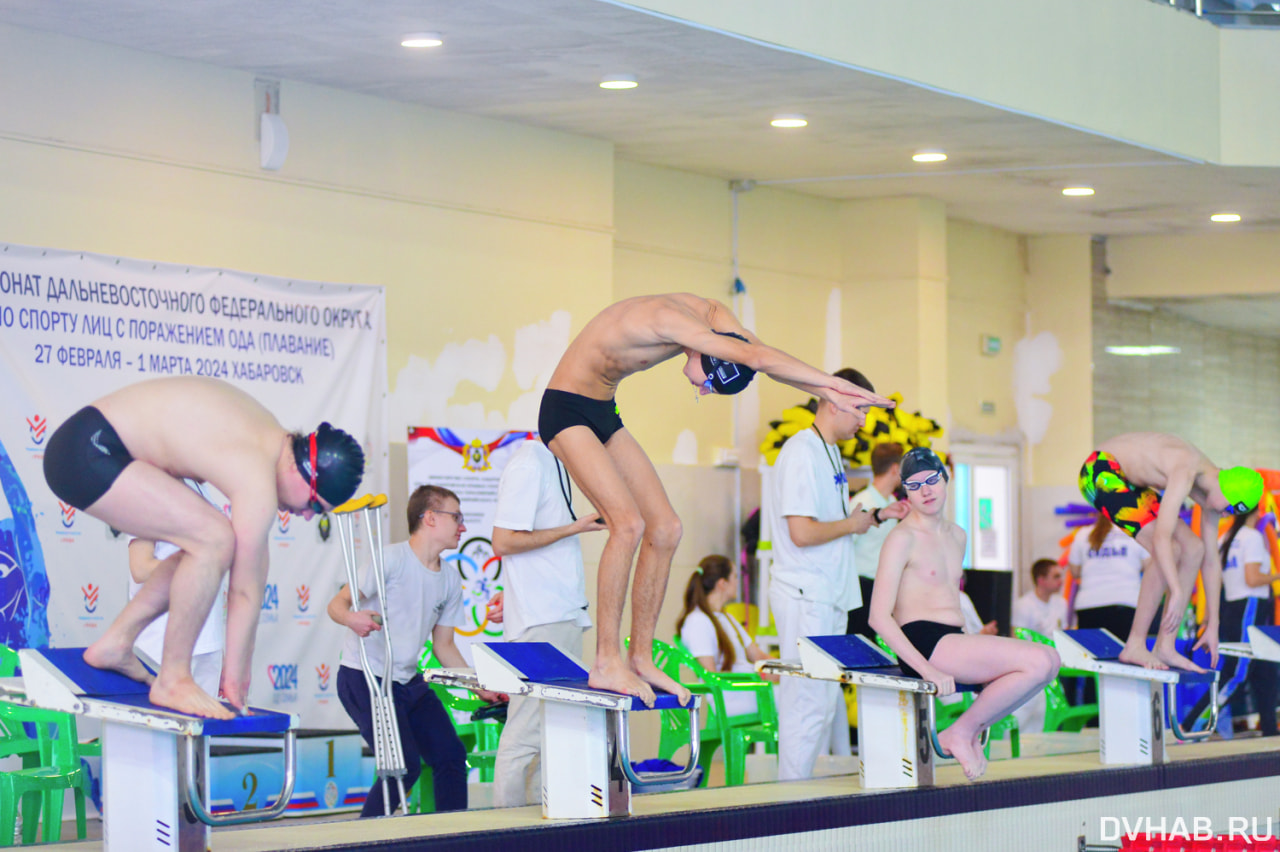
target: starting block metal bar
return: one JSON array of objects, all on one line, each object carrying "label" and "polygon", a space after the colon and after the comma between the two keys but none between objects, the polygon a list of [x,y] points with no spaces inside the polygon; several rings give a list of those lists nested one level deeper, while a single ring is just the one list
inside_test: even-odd
[{"label": "starting block metal bar", "polygon": [[[295,780],[296,716],[258,708],[229,720],[204,719],[157,707],[149,702],[149,686],[114,672],[95,669],[83,661],[84,649],[23,649],[18,652],[22,670],[22,696],[7,691],[6,700],[101,720],[103,724],[103,848],[116,851],[205,852],[209,847],[209,827],[261,822],[281,815],[289,804]],[[205,737],[238,735],[248,733],[277,733],[283,737],[283,786],[277,799],[267,808],[216,815],[207,812],[201,786]]]},{"label": "starting block metal bar", "polygon": [[[701,738],[698,727],[698,695],[686,706],[680,705],[675,695],[658,692],[652,709],[633,696],[590,687],[587,670],[580,662],[547,643],[494,643],[473,644],[475,671],[451,669],[429,670],[423,674],[426,679],[446,686],[488,690],[539,699],[542,718],[542,750],[543,816],[555,819],[601,818],[631,815],[631,791],[684,785],[697,777]],[[689,756],[685,768],[675,772],[639,773],[632,768],[627,713],[648,710],[687,710],[689,714]]]},{"label": "starting block metal bar", "polygon": [[[1165,763],[1167,756],[1164,730],[1167,724],[1177,740],[1188,742],[1207,740],[1216,728],[1218,672],[1197,673],[1178,670],[1157,670],[1118,661],[1124,644],[1106,629],[1055,631],[1054,641],[1063,666],[1098,674],[1100,750],[1100,761],[1106,765],[1131,764],[1154,765]],[[1188,732],[1182,728],[1174,687],[1181,683],[1206,683],[1210,690],[1210,723],[1204,731]]]},{"label": "starting block metal bar", "polygon": [[756,669],[763,673],[809,678],[853,685],[858,689],[858,726],[860,731],[874,731],[876,736],[859,738],[859,780],[864,788],[910,788],[934,785],[934,755],[951,758],[937,741],[935,701],[937,690],[934,683],[905,675],[890,656],[863,635],[845,635],[802,637],[798,643],[800,665],[772,660],[760,661]]}]

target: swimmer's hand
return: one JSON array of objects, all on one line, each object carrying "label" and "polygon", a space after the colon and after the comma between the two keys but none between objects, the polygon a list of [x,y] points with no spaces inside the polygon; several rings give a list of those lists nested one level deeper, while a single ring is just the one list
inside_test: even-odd
[{"label": "swimmer's hand", "polygon": [[1206,623],[1199,638],[1193,646],[1192,652],[1202,647],[1206,649],[1210,655],[1210,667],[1216,669],[1218,664],[1218,644],[1219,638],[1217,625]]},{"label": "swimmer's hand", "polygon": [[489,704],[509,701],[509,695],[482,689],[476,689],[473,693],[482,700]]},{"label": "swimmer's hand", "polygon": [[944,697],[955,693],[955,681],[953,677],[939,670],[932,666],[927,666],[919,671],[922,678],[934,684],[937,689],[937,697]]},{"label": "swimmer's hand", "polygon": [[366,637],[372,632],[382,629],[382,618],[380,614],[371,610],[364,610],[350,613],[346,622],[347,626],[360,637]]},{"label": "swimmer's hand", "polygon": [[832,386],[818,389],[827,400],[839,410],[852,413],[857,410],[866,411],[869,407],[894,408],[896,403],[889,399],[881,396],[837,377],[831,377]]},{"label": "swimmer's hand", "polygon": [[500,591],[492,597],[486,606],[485,616],[488,621],[495,624],[502,624],[504,616],[504,592]]},{"label": "swimmer's hand", "polygon": [[236,683],[233,678],[229,677],[227,672],[224,668],[221,680],[219,691],[221,699],[232,705],[237,715],[242,716],[250,715],[247,703],[248,684],[241,685]]}]

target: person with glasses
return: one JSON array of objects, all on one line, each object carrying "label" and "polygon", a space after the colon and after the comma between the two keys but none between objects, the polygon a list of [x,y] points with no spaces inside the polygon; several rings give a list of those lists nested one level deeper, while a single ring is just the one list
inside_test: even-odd
[{"label": "person with glasses", "polygon": [[[268,570],[268,536],[279,509],[309,518],[351,498],[364,475],[364,453],[349,434],[324,423],[310,434],[289,434],[263,405],[233,385],[211,378],[177,377],[144,381],[118,389],[72,415],[50,436],[43,460],[45,480],[58,499],[130,536],[173,543],[182,554],[157,566],[112,624],[85,652],[85,661],[94,667],[113,670],[150,685],[150,702],[187,714],[220,719],[233,718],[233,712],[195,683],[190,668],[196,637],[211,610],[225,574],[228,582],[226,637],[220,692],[233,708],[243,712],[247,700],[255,639]],[[166,611],[169,615],[160,670],[154,678],[134,655],[133,645],[141,631]],[[213,485],[236,508],[230,519],[184,484],[183,477]]]},{"label": "person with glasses", "polygon": [[[1162,433],[1126,433],[1107,440],[1087,459],[1080,472],[1079,485],[1085,499],[1151,554],[1159,570],[1143,573],[1133,625],[1119,660],[1156,669],[1172,667],[1199,672],[1205,671],[1175,649],[1176,636],[1199,572],[1205,588],[1206,623],[1193,649],[1206,647],[1213,667],[1217,666],[1222,565],[1217,548],[1204,544],[1216,542],[1220,516],[1246,514],[1256,508],[1263,494],[1263,479],[1257,471],[1245,467],[1217,468],[1201,451],[1179,437]],[[1199,537],[1178,516],[1188,497],[1201,508]],[[1167,597],[1154,648],[1146,648],[1147,627],[1155,617],[1162,596]]]},{"label": "person with glasses", "polygon": [[940,745],[959,762],[968,780],[975,780],[985,773],[986,762],[980,743],[982,731],[1035,696],[1058,674],[1059,658],[1051,647],[1001,636],[965,634],[959,596],[966,542],[966,532],[946,517],[948,471],[935,452],[927,448],[913,448],[901,461],[901,474],[911,512],[887,536],[882,549],[870,609],[869,623],[895,652],[904,674],[934,683],[941,698],[954,693],[957,683],[983,686],[975,701],[938,738]]},{"label": "person with glasses", "polygon": [[[387,601],[380,601],[371,565],[365,564],[359,574],[358,606],[353,606],[352,589],[345,583],[326,607],[331,620],[349,629],[338,667],[336,694],[370,748],[374,742],[370,692],[362,671],[359,640],[386,626],[391,632],[393,696],[406,772],[404,784],[407,791],[418,781],[423,761],[432,767],[436,811],[466,810],[468,804],[466,750],[456,732],[447,709],[418,671],[418,658],[428,640],[443,667],[468,668],[455,640],[455,628],[465,624],[460,572],[441,564],[441,553],[456,549],[467,526],[455,492],[438,486],[424,485],[414,490],[407,502],[408,540],[384,548],[383,558]],[[394,813],[400,804],[398,788],[392,786],[390,808],[385,810],[381,784],[373,784],[361,810],[362,818]],[[386,669],[382,642],[367,642],[364,651],[376,678]],[[482,690],[476,693],[487,702],[499,701],[503,696]]]},{"label": "person with glasses", "polygon": [[[608,538],[599,561],[597,647],[588,679],[591,686],[636,696],[652,707],[655,686],[689,702],[690,692],[653,663],[653,638],[675,551],[683,529],[651,461],[623,424],[614,396],[624,378],[682,355],[685,359],[683,374],[702,394],[737,394],[747,387],[757,372],[821,398],[848,412],[864,405],[892,407],[893,402],[819,370],[761,342],[720,302],[685,293],[634,297],[615,303],[590,320],[565,351],[544,392],[539,413],[539,434],[608,525]],[[620,633],[627,582],[634,559],[630,656],[624,657]]]},{"label": "person with glasses", "polygon": [[[782,447],[773,466],[769,497],[763,505],[773,536],[773,557],[768,594],[784,661],[796,661],[799,637],[845,633],[849,612],[862,606],[859,579],[854,567],[853,539],[885,521],[905,517],[907,506],[898,500],[883,508],[850,510],[845,463],[837,443],[853,438],[865,422],[866,414],[861,406],[846,411],[825,399],[818,402],[813,426],[790,437]],[[779,781],[811,778],[819,755],[829,746],[837,754],[849,753],[849,731],[843,720],[844,701],[838,683],[800,678],[783,678],[777,690],[779,725]],[[844,368],[834,375],[872,394],[872,383],[856,369]]]}]

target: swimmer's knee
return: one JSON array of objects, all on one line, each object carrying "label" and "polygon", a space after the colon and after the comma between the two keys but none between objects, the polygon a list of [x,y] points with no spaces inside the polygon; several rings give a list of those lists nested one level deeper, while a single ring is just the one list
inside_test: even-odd
[{"label": "swimmer's knee", "polygon": [[1039,679],[1046,683],[1056,677],[1061,663],[1059,655],[1055,649],[1047,646],[1037,646],[1040,652],[1037,656],[1035,673]]},{"label": "swimmer's knee", "polygon": [[682,521],[673,514],[668,517],[645,526],[646,536],[655,548],[662,551],[674,553],[682,538],[683,532]]},{"label": "swimmer's knee", "polygon": [[630,552],[634,552],[638,547],[645,534],[646,526],[644,519],[637,513],[626,513],[608,520],[608,526],[611,539],[616,539],[625,546]]},{"label": "swimmer's knee", "polygon": [[225,518],[221,517],[204,525],[195,535],[196,540],[191,551],[203,561],[217,566],[220,571],[224,572],[228,570],[234,557],[236,540],[233,528]]}]

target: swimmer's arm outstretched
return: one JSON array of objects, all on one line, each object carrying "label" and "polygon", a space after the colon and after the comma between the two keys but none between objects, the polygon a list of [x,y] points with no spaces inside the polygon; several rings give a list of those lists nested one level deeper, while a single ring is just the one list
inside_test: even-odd
[{"label": "swimmer's arm outstretched", "polygon": [[[661,332],[671,341],[696,352],[741,364],[783,383],[826,400],[842,411],[850,411],[859,406],[894,407],[892,401],[815,368],[776,348],[766,345],[740,324],[730,311],[718,302],[713,302],[715,323],[720,327],[714,328],[682,311],[666,311]],[[735,332],[747,338],[745,342],[717,332]]]},{"label": "swimmer's arm outstretched", "polygon": [[233,507],[232,526],[235,536],[235,548],[228,579],[226,634],[226,645],[221,684],[221,691],[225,699],[241,711],[246,707],[251,675],[252,659],[268,567],[268,542],[270,526],[276,513],[274,483],[264,488],[252,489],[249,495],[230,495]]},{"label": "swimmer's arm outstretched", "polygon": [[920,673],[923,678],[935,684],[940,697],[955,692],[955,678],[933,667],[906,637],[892,615],[896,605],[902,574],[910,558],[911,538],[908,532],[899,527],[890,532],[883,545],[874,582],[868,620],[869,626],[879,634],[902,661]]},{"label": "swimmer's arm outstretched", "polygon": [[[455,630],[453,626],[436,624],[433,628],[431,638],[433,652],[443,667],[465,669],[470,667],[457,647],[454,636]],[[474,693],[483,700],[490,703],[508,700],[508,695],[481,689],[474,689]]]}]

